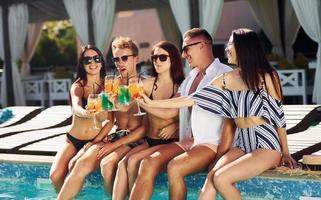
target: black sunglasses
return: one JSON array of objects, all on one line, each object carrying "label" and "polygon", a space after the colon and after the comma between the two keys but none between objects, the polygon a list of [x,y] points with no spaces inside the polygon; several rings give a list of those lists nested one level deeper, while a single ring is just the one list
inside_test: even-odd
[{"label": "black sunglasses", "polygon": [[121,59],[123,62],[127,62],[128,58],[131,56],[136,56],[134,55],[124,55],[120,57],[112,57],[111,60],[115,63],[120,62]]},{"label": "black sunglasses", "polygon": [[189,48],[189,47],[202,43],[202,41],[200,41],[198,42],[192,43],[187,45],[183,47],[182,46],[182,51],[186,53],[187,53],[187,52]]},{"label": "black sunglasses", "polygon": [[164,62],[168,59],[166,58],[170,56],[169,55],[161,54],[159,55],[152,55],[151,58],[152,62],[156,62],[157,60],[158,59],[160,60],[158,61]]},{"label": "black sunglasses", "polygon": [[92,63],[93,62],[97,63],[101,63],[101,57],[98,55],[96,55],[92,57],[91,56],[87,56],[83,57],[82,61],[84,65],[87,65]]}]

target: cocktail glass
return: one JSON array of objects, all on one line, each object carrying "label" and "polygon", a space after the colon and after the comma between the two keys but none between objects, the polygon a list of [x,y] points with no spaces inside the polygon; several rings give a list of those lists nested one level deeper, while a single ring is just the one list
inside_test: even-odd
[{"label": "cocktail glass", "polygon": [[131,100],[128,88],[129,87],[125,85],[121,85],[119,86],[118,95],[118,103],[121,105],[129,105]]},{"label": "cocktail glass", "polygon": [[113,94],[113,92],[114,76],[112,75],[106,75],[105,78],[105,82],[104,84],[105,88],[105,92],[110,95],[112,92]]},{"label": "cocktail glass", "polygon": [[111,111],[114,107],[114,105],[112,101],[110,101],[110,99],[108,95],[109,94],[107,94],[103,92],[102,94],[101,92],[102,106],[103,110],[107,111],[105,110],[107,110]]},{"label": "cocktail glass", "polygon": [[129,90],[132,99],[135,99],[137,103],[137,113],[134,114],[134,116],[141,116],[146,114],[146,113],[141,111],[139,104],[139,101],[136,100],[138,99],[142,98],[139,93],[142,92],[144,92],[144,88],[142,80],[138,79],[130,79],[129,84]]},{"label": "cocktail glass", "polygon": [[[101,102],[101,98],[99,98],[97,94],[90,94],[88,95],[87,104],[87,108],[90,112],[94,112],[95,114],[100,111],[102,110]],[[94,125],[93,129],[97,130],[101,128],[97,127],[96,117],[95,115],[93,119],[94,121]]]}]

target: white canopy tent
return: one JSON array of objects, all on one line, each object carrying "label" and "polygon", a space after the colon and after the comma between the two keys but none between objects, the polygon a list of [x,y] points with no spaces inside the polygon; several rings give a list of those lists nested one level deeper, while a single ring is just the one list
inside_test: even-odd
[{"label": "white canopy tent", "polygon": [[[15,64],[16,60],[22,59],[27,66],[28,59],[25,59],[26,55],[22,56],[24,48],[20,48],[25,44],[28,26],[22,24],[40,23],[49,20],[54,20],[71,19],[71,20],[82,43],[93,43],[104,52],[108,49],[111,38],[115,13],[119,11],[156,8],[159,14],[161,20],[166,20],[171,22],[162,21],[161,24],[165,37],[169,40],[179,44],[180,40],[178,32],[184,33],[188,28],[196,26],[200,26],[206,29],[214,36],[219,23],[223,5],[228,0],[136,0],[134,1],[122,0],[35,0],[0,0],[0,56],[4,63],[5,69],[2,76],[1,102],[2,106],[13,105],[24,105],[23,95],[18,94],[21,89],[19,89],[19,73]],[[285,1],[284,27],[285,45],[280,42],[283,37],[280,32],[281,26],[277,12],[280,0],[247,0],[253,12],[262,28],[274,46],[274,52],[284,55],[284,51],[291,59],[291,48],[289,48],[293,43],[299,27],[291,5],[289,0]],[[321,93],[320,88],[315,87],[314,92],[314,99],[316,99],[316,103],[321,103]],[[12,10],[14,6],[24,8],[23,16],[18,16],[18,12],[14,12],[10,18],[10,9]],[[321,69],[319,55],[318,58],[318,67],[316,77],[316,86],[321,81],[321,77],[317,76]],[[308,0],[302,0],[296,1],[292,0],[292,3],[297,2],[303,4]],[[20,33],[16,35],[9,33],[10,29]],[[14,28],[11,20],[18,20]],[[320,43],[319,38],[313,39]],[[15,43],[11,43],[13,36]],[[296,14],[298,15],[298,9],[295,9]],[[320,4],[320,0],[314,0]],[[299,16],[299,20],[302,25],[302,21]],[[308,32],[306,28],[303,25],[304,30]],[[315,37],[308,33],[310,37]],[[29,48],[34,50],[34,46]],[[30,59],[30,53],[27,57]]]},{"label": "white canopy tent", "polygon": [[321,1],[319,0],[311,0],[307,1],[297,0],[290,0],[293,5],[296,14],[301,25],[309,37],[313,40],[318,43],[317,59],[317,63],[315,77],[315,82],[313,90],[313,97],[312,101],[318,104],[321,104],[321,48]]}]

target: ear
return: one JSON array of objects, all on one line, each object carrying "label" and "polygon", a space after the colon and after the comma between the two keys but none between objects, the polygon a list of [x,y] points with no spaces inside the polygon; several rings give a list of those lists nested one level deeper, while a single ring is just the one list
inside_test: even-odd
[{"label": "ear", "polygon": [[135,56],[134,59],[135,64],[138,64],[139,62],[139,56]]},{"label": "ear", "polygon": [[200,49],[204,48],[205,45],[202,41],[200,44]]}]

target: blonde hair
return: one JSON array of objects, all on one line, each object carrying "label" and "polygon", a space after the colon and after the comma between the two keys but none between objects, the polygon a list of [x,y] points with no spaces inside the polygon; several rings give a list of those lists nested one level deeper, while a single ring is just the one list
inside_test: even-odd
[{"label": "blonde hair", "polygon": [[117,37],[113,40],[112,45],[112,51],[115,51],[117,49],[126,49],[126,48],[131,50],[133,54],[133,55],[137,56],[138,55],[138,51],[139,51],[137,46],[136,44],[131,38],[127,37]]}]

